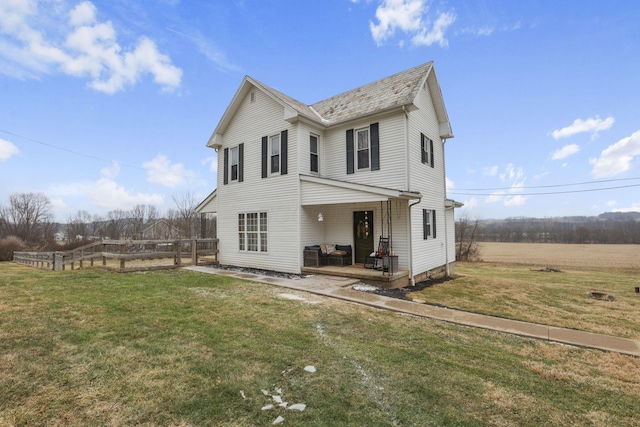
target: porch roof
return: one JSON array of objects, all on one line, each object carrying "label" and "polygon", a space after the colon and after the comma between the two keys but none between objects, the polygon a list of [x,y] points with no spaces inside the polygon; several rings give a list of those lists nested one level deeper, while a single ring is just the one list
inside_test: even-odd
[{"label": "porch roof", "polygon": [[300,175],[301,187],[301,203],[303,206],[308,205],[319,205],[385,201],[389,199],[399,199],[412,200],[419,199],[423,196],[418,192],[407,191],[381,187],[307,175]]},{"label": "porch roof", "polygon": [[205,198],[195,209],[196,213],[217,213],[218,209],[217,192],[217,188]]}]

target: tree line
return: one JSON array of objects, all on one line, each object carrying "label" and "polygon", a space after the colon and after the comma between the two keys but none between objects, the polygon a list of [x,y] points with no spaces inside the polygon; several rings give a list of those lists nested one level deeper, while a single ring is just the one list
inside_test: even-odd
[{"label": "tree line", "polygon": [[[567,243],[584,244],[588,243],[601,244],[640,244],[640,213],[607,213],[594,217],[527,218],[509,218],[502,220],[478,220],[475,232],[475,239],[480,242],[512,242],[535,243]],[[469,219],[465,217],[464,222],[468,223]]]},{"label": "tree line", "polygon": [[20,240],[25,247],[34,250],[49,250],[60,247],[61,240],[72,246],[98,239],[140,239],[144,237],[145,230],[152,225],[160,223],[164,226],[154,231],[158,239],[182,238],[215,237],[215,217],[196,214],[195,210],[199,201],[190,193],[173,196],[174,208],[169,209],[162,215],[154,205],[137,205],[128,210],[118,209],[110,211],[105,216],[95,215],[83,210],[69,216],[67,222],[62,224],[54,222],[51,201],[42,193],[14,193],[9,196],[8,204],[0,204],[0,239],[12,238]]}]

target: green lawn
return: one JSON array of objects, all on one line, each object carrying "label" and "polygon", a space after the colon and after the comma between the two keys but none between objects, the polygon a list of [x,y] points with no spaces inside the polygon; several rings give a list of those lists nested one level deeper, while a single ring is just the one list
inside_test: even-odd
[{"label": "green lawn", "polygon": [[[591,269],[587,271],[575,269],[563,269],[559,272],[541,272],[541,267],[517,266],[500,263],[456,263],[456,279],[409,295],[412,298],[465,310],[515,319],[636,339],[640,339],[640,294],[635,293],[635,286],[640,286],[639,271],[619,269]],[[602,290],[615,297],[615,301],[604,301],[590,298],[588,293],[593,290]]]},{"label": "green lawn", "polygon": [[[282,296],[293,292],[272,286],[177,270],[132,274],[117,274],[96,270],[49,272],[0,262],[0,426],[68,425],[159,426],[269,426],[279,415],[285,419],[283,426],[413,426],[506,426],[625,426],[640,425],[640,358],[567,347],[388,312],[302,293],[295,294],[307,300],[292,300]],[[284,402],[307,404],[303,412],[279,408],[260,410],[274,401],[261,390],[283,397]],[[317,369],[314,373],[303,370],[310,365]]]}]

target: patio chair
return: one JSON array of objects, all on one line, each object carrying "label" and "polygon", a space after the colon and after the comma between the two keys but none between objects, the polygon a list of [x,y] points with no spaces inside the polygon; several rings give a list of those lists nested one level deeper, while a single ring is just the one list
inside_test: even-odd
[{"label": "patio chair", "polygon": [[364,266],[365,268],[374,269],[383,269],[382,261],[385,255],[389,256],[389,238],[381,236],[379,239],[378,250],[366,256]]}]

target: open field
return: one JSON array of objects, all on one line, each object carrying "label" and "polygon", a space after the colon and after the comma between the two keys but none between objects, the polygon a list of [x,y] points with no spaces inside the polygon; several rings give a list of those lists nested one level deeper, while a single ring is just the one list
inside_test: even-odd
[{"label": "open field", "polygon": [[[640,294],[635,293],[635,287],[640,285],[640,247],[633,245],[581,245],[506,243],[482,243],[481,257],[485,262],[469,263],[456,263],[456,279],[409,295],[413,298],[458,309],[514,319],[636,339],[640,339]],[[596,290],[603,291],[614,297],[615,301],[596,300],[589,297],[589,292]],[[561,270],[560,272],[542,272],[548,267]]]},{"label": "open field", "polygon": [[486,262],[508,263],[522,265],[530,265],[542,267],[572,268],[587,269],[595,268],[600,269],[606,269],[611,268],[615,269],[634,270],[640,274],[640,245],[565,244],[525,243],[510,243],[480,242],[481,252],[480,257]]},{"label": "open field", "polygon": [[[385,425],[534,426],[640,426],[640,358],[574,348],[383,311],[261,284],[177,270],[130,274],[115,274],[99,270],[49,272],[7,263],[0,265],[0,425],[225,426],[270,425],[280,415],[286,426]],[[305,411],[285,410],[262,390],[291,404],[306,403]],[[305,372],[305,366],[315,366],[316,372]],[[271,409],[261,410],[266,404],[275,404]]]}]

